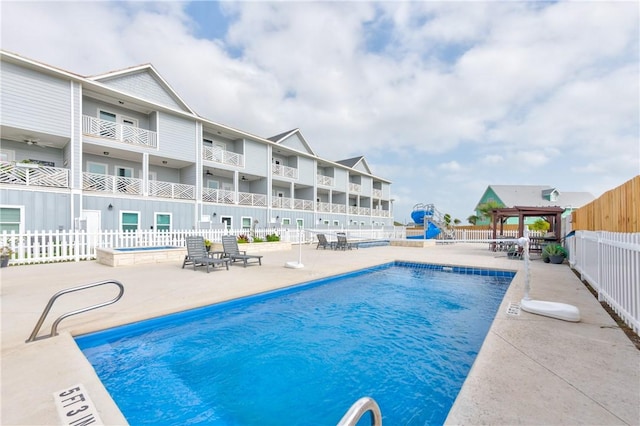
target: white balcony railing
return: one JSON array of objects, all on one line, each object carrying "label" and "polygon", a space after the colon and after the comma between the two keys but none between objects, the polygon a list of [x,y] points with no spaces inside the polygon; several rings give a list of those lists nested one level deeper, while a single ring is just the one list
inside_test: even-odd
[{"label": "white balcony railing", "polygon": [[332,204],[331,207],[331,212],[334,213],[346,213],[347,209],[347,206],[342,204]]},{"label": "white balcony railing", "polygon": [[316,211],[319,212],[331,212],[331,203],[321,202],[317,202],[316,207]]},{"label": "white balcony railing", "polygon": [[311,200],[298,199],[294,199],[294,210],[314,211],[314,202]]},{"label": "white balcony railing", "polygon": [[327,176],[318,174],[317,177],[317,182],[319,185],[330,186],[334,186],[334,178]]},{"label": "white balcony railing", "polygon": [[361,192],[361,185],[359,184],[353,183],[349,183],[349,191],[352,192],[357,192],[357,193]]},{"label": "white balcony railing", "polygon": [[378,189],[373,189],[373,197],[378,198],[382,198],[382,194],[383,194],[382,190]]},{"label": "white balcony railing", "polygon": [[142,186],[142,179],[107,175],[84,172],[83,175],[83,190],[88,191],[104,192],[125,194],[134,195],[143,195]]},{"label": "white balcony railing", "polygon": [[203,159],[206,160],[228,165],[240,167],[244,167],[244,157],[242,154],[238,154],[234,152],[224,150],[218,147],[214,147],[204,146],[203,153]]},{"label": "white balcony railing", "polygon": [[121,124],[84,115],[83,118],[83,134],[117,141],[125,143],[139,145],[152,148],[157,148],[157,136],[156,132],[128,125]]},{"label": "white balcony railing", "polygon": [[62,188],[69,188],[69,170],[64,168],[51,167],[28,163],[0,162],[0,183],[5,184],[13,184],[29,186],[53,187]]},{"label": "white balcony railing", "polygon": [[238,204],[240,205],[260,207],[267,207],[267,198],[265,194],[256,194],[252,193],[238,192]]},{"label": "white balcony railing", "polygon": [[272,164],[272,173],[273,175],[296,179],[298,178],[298,169],[290,167],[277,164]]},{"label": "white balcony railing", "polygon": [[203,192],[202,197],[204,202],[209,202],[225,204],[235,204],[235,193],[232,191],[219,189],[203,188]]},{"label": "white balcony railing", "polygon": [[149,181],[149,196],[176,199],[187,199],[191,200],[195,199],[195,186],[191,185],[158,181]]}]

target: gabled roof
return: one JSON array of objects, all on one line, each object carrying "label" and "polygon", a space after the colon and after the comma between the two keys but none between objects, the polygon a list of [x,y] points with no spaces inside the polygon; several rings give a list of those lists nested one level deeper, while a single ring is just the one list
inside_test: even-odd
[{"label": "gabled roof", "polygon": [[182,99],[161,76],[150,63],[109,72],[94,76],[87,77],[87,80],[98,82],[110,87],[138,96],[144,99],[150,99],[168,107],[177,108],[192,114],[197,115]]},{"label": "gabled roof", "polygon": [[372,173],[368,164],[363,156],[359,156],[348,159],[337,161],[335,162],[337,163],[356,170],[362,171],[369,174],[373,174]]},{"label": "gabled roof", "polygon": [[310,154],[310,155],[317,156],[305,139],[300,130],[296,128],[268,138],[266,139],[280,145]]},{"label": "gabled roof", "polygon": [[[485,193],[491,189],[506,207],[522,206],[543,207],[559,206],[565,208],[578,208],[592,201],[595,197],[591,194],[587,192],[561,192],[556,188],[546,185],[489,185]],[[549,199],[549,194],[555,193],[556,197],[553,201]]]}]

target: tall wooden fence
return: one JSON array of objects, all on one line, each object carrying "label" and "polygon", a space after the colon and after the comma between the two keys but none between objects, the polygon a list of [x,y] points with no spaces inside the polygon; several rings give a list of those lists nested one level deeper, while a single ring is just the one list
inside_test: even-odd
[{"label": "tall wooden fence", "polygon": [[572,225],[574,230],[601,231],[628,233],[640,232],[640,174],[620,186],[604,193],[599,198],[584,206],[578,209],[572,213]]}]

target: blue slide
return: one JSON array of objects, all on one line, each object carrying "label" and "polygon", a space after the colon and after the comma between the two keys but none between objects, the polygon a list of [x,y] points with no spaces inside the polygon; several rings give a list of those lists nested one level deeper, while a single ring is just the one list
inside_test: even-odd
[{"label": "blue slide", "polygon": [[[427,221],[427,224],[424,237],[420,236],[410,236],[406,239],[431,239],[436,237],[441,231],[435,224],[430,221]],[[432,217],[434,212],[422,209],[416,209],[411,213],[411,217],[414,222],[419,225],[424,225],[425,215]]]}]

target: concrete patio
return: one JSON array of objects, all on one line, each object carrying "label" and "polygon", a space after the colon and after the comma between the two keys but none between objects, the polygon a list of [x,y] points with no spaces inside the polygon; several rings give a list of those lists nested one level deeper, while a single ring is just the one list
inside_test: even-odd
[{"label": "concrete patio", "polygon": [[[93,262],[66,263],[11,267],[0,270],[2,289],[2,425],[62,424],[54,400],[53,393],[80,383],[84,386],[104,424],[118,425],[127,423],[74,341],[72,336],[299,283],[396,260],[514,270],[519,271],[506,294],[478,357],[447,419],[447,424],[544,424],[635,425],[640,423],[640,352],[574,274],[567,265],[550,265],[538,260],[531,261],[533,298],[574,304],[581,310],[581,323],[571,323],[522,312],[518,315],[508,314],[508,307],[522,298],[524,285],[523,262],[488,250],[486,244],[451,244],[426,247],[375,247],[348,251],[316,250],[314,245],[302,248],[302,269],[283,268],[285,262],[298,260],[298,248],[264,254],[263,266],[231,267],[229,271],[217,269],[208,274],[203,270],[181,269],[181,263],[164,263],[113,268]],[[123,298],[117,304],[62,320],[57,337],[25,343],[50,297],[59,290],[106,279],[120,280],[126,288]],[[52,321],[60,314],[111,298],[115,293],[114,287],[101,287],[64,296],[55,306],[39,334],[48,334]]]}]

